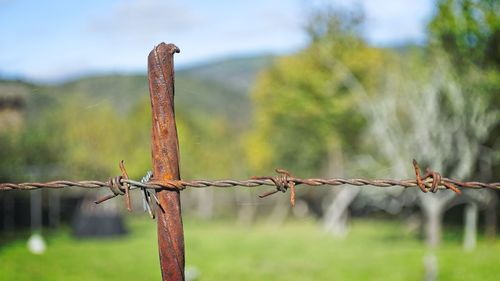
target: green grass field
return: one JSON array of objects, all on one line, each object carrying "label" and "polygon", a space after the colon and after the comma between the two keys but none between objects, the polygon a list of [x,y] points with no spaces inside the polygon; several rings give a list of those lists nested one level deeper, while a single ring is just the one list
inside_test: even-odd
[{"label": "green grass field", "polygon": [[[423,257],[426,252],[424,245],[413,235],[405,235],[402,226],[394,222],[358,220],[353,221],[350,235],[344,239],[337,239],[321,231],[320,227],[312,221],[290,221],[279,227],[263,224],[248,227],[240,226],[226,221],[202,222],[186,218],[185,223],[186,253],[187,271],[198,273],[198,280],[423,280]],[[128,221],[130,235],[119,239],[97,240],[79,240],[71,237],[66,230],[46,236],[48,247],[46,253],[40,256],[30,254],[26,247],[26,237],[0,246],[0,280],[86,280],[160,280],[156,243],[156,221],[134,218]],[[500,280],[500,242],[480,241],[477,249],[469,254],[462,251],[459,232],[448,232],[446,241],[438,251],[439,267],[439,280]]]}]

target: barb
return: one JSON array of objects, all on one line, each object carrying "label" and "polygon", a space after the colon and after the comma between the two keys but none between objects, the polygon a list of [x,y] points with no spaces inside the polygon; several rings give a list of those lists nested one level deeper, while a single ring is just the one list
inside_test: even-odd
[{"label": "barb", "polygon": [[[155,219],[155,215],[152,207],[151,200],[152,195],[150,194],[154,194],[153,195],[157,202],[158,201],[153,191],[152,193],[149,191],[145,188],[141,188],[143,200],[143,205],[144,211],[149,213],[151,219]],[[149,182],[153,175],[151,171],[148,171],[145,176],[141,179],[141,183],[145,183]]]},{"label": "barb", "polygon": [[[125,188],[125,194],[126,198],[125,199],[127,210],[130,212],[132,210],[131,205],[130,193],[129,192],[130,186],[128,183],[124,182],[123,185]],[[125,168],[124,164],[124,160],[121,160],[119,164],[119,167],[122,173],[122,178],[127,180],[129,179],[128,174]]]},{"label": "barb", "polygon": [[267,180],[271,180],[274,184],[276,186],[276,190],[274,191],[268,192],[262,195],[259,195],[260,199],[274,194],[280,191],[284,193],[289,189],[291,190],[290,202],[292,207],[294,207],[295,203],[295,182],[291,180],[289,180],[293,178],[289,172],[283,169],[275,169],[275,171],[280,175],[276,177],[268,177],[270,176],[262,177],[251,177],[254,179]]},{"label": "barb", "polygon": [[[444,188],[449,189],[453,191],[458,194],[461,194],[461,191],[453,183],[457,181],[451,182],[449,179],[447,182],[447,179],[443,180],[442,176],[437,172],[433,171],[428,168],[426,170],[426,174],[421,178],[420,168],[416,160],[413,158],[413,164],[415,171],[416,177],[416,181],[419,188],[425,193],[429,191],[433,192],[433,193],[437,192],[439,186],[443,186]],[[431,179],[430,184],[424,181],[430,179]],[[463,185],[464,183],[460,183]]]},{"label": "barb", "polygon": [[[186,188],[203,188],[210,187],[229,188],[239,186],[248,187],[269,186],[273,186],[277,189],[261,195],[261,198],[269,196],[280,191],[285,192],[290,188],[291,194],[290,201],[293,207],[295,202],[296,190],[296,186],[303,185],[315,187],[327,185],[332,186],[348,185],[355,186],[364,186],[385,187],[400,186],[406,188],[415,187],[419,187],[422,192],[435,192],[448,189],[460,194],[462,189],[481,189],[485,188],[497,190],[500,190],[500,182],[486,183],[473,181],[469,182],[464,182],[454,179],[443,177],[438,173],[428,169],[422,177],[418,163],[414,160],[413,164],[415,171],[416,178],[403,180],[391,179],[362,179],[358,178],[350,179],[339,178],[323,179],[317,178],[303,179],[293,177],[288,171],[280,169],[276,169],[278,176],[272,176],[254,177],[244,180],[234,180],[230,179],[220,180],[159,180],[151,178],[146,182],[141,182],[129,179],[125,169],[122,170],[122,176],[115,177],[106,182],[98,181],[68,181],[64,180],[45,182],[5,183],[0,183],[0,191],[5,190],[30,190],[42,188],[48,188],[55,189],[71,187],[76,187],[92,189],[103,188],[109,188],[112,193],[94,202],[98,204],[115,197],[119,195],[127,195],[128,191],[136,189],[169,189],[182,190]],[[129,198],[126,197],[126,203],[129,204]],[[154,192],[149,193],[154,196]],[[119,165],[122,167],[123,163]]]}]

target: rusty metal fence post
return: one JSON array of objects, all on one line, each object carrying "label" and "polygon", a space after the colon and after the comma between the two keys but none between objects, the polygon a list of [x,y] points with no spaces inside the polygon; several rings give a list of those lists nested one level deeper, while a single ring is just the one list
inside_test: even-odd
[{"label": "rusty metal fence post", "polygon": [[[152,114],[152,162],[154,178],[160,180],[179,180],[179,148],[174,109],[174,70],[173,57],[174,53],[179,53],[178,47],[172,44],[161,43],[152,50],[148,57],[148,75]],[[180,194],[178,190],[162,190],[157,193],[159,198],[160,206],[157,213],[157,221],[158,241],[160,264],[163,280],[184,280],[184,269],[185,261],[183,227],[180,202]]]}]

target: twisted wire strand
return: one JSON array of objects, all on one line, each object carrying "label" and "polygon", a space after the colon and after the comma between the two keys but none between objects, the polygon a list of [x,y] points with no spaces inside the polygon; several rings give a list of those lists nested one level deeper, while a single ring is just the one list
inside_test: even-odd
[{"label": "twisted wire strand", "polygon": [[[135,189],[141,189],[146,197],[145,202],[149,207],[151,197],[155,197],[154,192],[148,193],[146,189],[165,189],[182,190],[189,187],[194,188],[201,188],[212,187],[227,188],[239,186],[249,187],[266,186],[273,186],[277,189],[259,196],[263,198],[281,191],[285,192],[290,188],[290,203],[294,207],[296,195],[295,187],[299,185],[314,186],[337,186],[341,185],[387,187],[400,186],[405,188],[414,187],[419,187],[422,192],[436,192],[441,189],[449,189],[460,195],[462,189],[480,189],[484,188],[500,190],[500,183],[486,183],[474,181],[464,182],[449,178],[444,178],[438,173],[429,169],[422,175],[418,163],[413,159],[413,164],[415,171],[416,179],[399,180],[395,179],[368,179],[356,178],[352,179],[336,178],[327,179],[315,178],[304,179],[293,177],[288,171],[276,168],[277,176],[254,177],[250,179],[240,180],[229,179],[225,180],[169,180],[155,179],[150,171],[146,176],[147,180],[137,181],[129,179],[122,160],[119,165],[122,175],[112,178],[108,182],[96,181],[68,181],[64,180],[45,182],[5,183],[0,183],[0,190],[30,190],[42,188],[49,188],[56,189],[70,187],[76,187],[92,189],[101,188],[109,188],[112,193],[94,202],[98,204],[120,195],[125,195],[125,202],[128,210],[131,211],[130,190]],[[153,211],[149,208],[150,216]]]},{"label": "twisted wire strand", "polygon": [[[213,187],[226,188],[241,186],[246,187],[271,186],[277,186],[271,179],[253,179],[235,180],[231,179],[215,180],[153,180],[148,183],[143,183],[129,179],[120,179],[121,184],[129,184],[131,190],[140,188],[151,189],[172,189],[199,188]],[[384,187],[399,186],[407,188],[410,187],[418,187],[417,180],[413,179],[398,180],[396,179],[369,179],[355,178],[351,179],[337,178],[324,179],[318,178],[314,178],[304,179],[292,177],[287,180],[297,185],[316,186],[322,186],[326,185],[333,186],[345,185],[358,186],[367,186]],[[97,181],[93,180],[89,181],[79,181],[57,180],[58,181],[40,182],[8,183],[0,183],[0,190],[31,190],[43,188],[56,189],[75,187],[90,189],[107,188],[111,188],[110,182]],[[500,182],[486,183],[474,181],[462,182],[455,179],[446,178],[442,178],[441,181],[453,184],[461,188],[481,189],[485,188],[497,190],[500,190]],[[433,180],[426,180],[425,183],[431,183]],[[446,189],[440,185],[439,189]]]}]

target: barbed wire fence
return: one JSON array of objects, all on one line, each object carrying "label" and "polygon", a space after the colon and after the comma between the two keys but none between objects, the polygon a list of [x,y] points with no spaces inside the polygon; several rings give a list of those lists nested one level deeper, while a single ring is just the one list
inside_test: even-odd
[{"label": "barbed wire fence", "polygon": [[294,207],[296,195],[296,187],[300,185],[312,187],[323,186],[339,186],[343,185],[358,186],[387,187],[399,186],[405,188],[417,187],[423,192],[435,192],[448,189],[460,195],[462,189],[487,189],[500,190],[500,182],[487,183],[474,181],[460,181],[456,179],[442,177],[440,173],[427,169],[423,175],[416,160],[412,160],[415,172],[415,179],[393,179],[335,178],[313,178],[303,179],[292,176],[290,172],[282,169],[276,169],[278,176],[262,176],[239,180],[233,179],[211,180],[204,179],[192,180],[172,180],[158,179],[149,171],[141,181],[129,179],[123,160],[119,165],[122,174],[105,181],[88,180],[76,181],[60,180],[45,182],[0,183],[0,191],[15,190],[57,189],[74,187],[92,189],[108,188],[112,193],[94,202],[98,204],[118,196],[124,195],[127,209],[131,210],[130,190],[141,189],[145,208],[154,219],[154,215],[150,207],[153,202],[160,206],[159,201],[154,192],[149,191],[162,189],[177,190],[183,190],[187,188],[199,188],[216,187],[220,188],[274,186],[276,189],[258,196],[264,198],[280,191],[284,193],[290,190],[290,203]]},{"label": "barbed wire fence", "polygon": [[307,186],[311,187],[348,185],[355,186],[387,187],[398,186],[405,188],[417,187],[423,192],[438,192],[438,190],[450,190],[460,195],[463,189],[485,189],[500,190],[500,182],[487,183],[474,181],[463,181],[445,177],[429,168],[422,172],[417,162],[413,160],[415,179],[405,179],[325,178],[300,178],[283,169],[276,169],[277,176],[261,176],[240,180],[234,179],[212,180],[203,179],[191,180],[181,180],[179,176],[179,151],[174,109],[174,78],[173,55],[180,52],[179,48],[173,44],[159,43],[148,55],[148,77],[153,121],[152,128],[152,138],[153,172],[148,172],[144,178],[140,181],[130,179],[122,160],[119,164],[121,175],[113,177],[106,181],[87,180],[81,181],[60,180],[44,182],[0,183],[0,191],[74,188],[99,189],[109,189],[111,193],[94,202],[98,204],[118,196],[124,196],[127,209],[131,212],[131,190],[140,189],[145,209],[153,219],[156,213],[152,210],[157,207],[160,211],[156,212],[158,231],[158,246],[162,276],[162,280],[184,280],[185,253],[184,248],[184,240],[179,191],[189,188],[205,188],[209,187],[230,188],[239,186],[251,188],[262,186],[274,187],[274,189],[259,196],[263,198],[279,192],[290,192],[290,204],[294,207],[297,186]]}]

